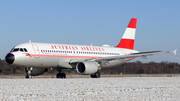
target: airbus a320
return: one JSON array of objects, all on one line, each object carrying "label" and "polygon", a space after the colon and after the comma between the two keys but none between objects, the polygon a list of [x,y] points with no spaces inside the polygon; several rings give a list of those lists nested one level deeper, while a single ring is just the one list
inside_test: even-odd
[{"label": "airbus a320", "polygon": [[26,76],[24,77],[28,78],[31,76],[37,76],[43,74],[43,73],[48,71],[49,67],[59,72],[56,76],[58,78],[66,78],[66,74],[61,72],[62,69],[66,69],[75,70],[81,75],[90,75],[92,79],[93,78],[100,78],[100,73],[99,71],[104,68],[109,68],[117,66],[133,59],[137,57],[141,57],[144,58],[147,56],[149,56],[157,54],[168,53],[172,53],[176,54],[176,50],[174,51],[158,51],[140,52],[136,50],[134,50],[134,45],[136,26],[137,19],[136,18],[132,18],[129,23],[125,31],[123,36],[118,45],[114,47],[110,47],[109,45],[95,46],[74,45],[64,44],[39,43],[32,43],[32,42],[20,44],[16,46],[7,54],[5,58],[7,63],[18,66],[24,67],[25,72]]}]

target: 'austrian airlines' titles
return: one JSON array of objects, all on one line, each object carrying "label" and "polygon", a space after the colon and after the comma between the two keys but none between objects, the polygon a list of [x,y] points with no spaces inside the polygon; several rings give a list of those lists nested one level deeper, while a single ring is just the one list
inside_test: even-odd
[{"label": "'austrian airlines' titles", "polygon": [[105,51],[104,48],[98,47],[93,47],[83,46],[79,47],[75,46],[61,45],[51,45],[51,49],[55,49],[66,50],[73,50],[80,51],[78,50],[85,51]]}]

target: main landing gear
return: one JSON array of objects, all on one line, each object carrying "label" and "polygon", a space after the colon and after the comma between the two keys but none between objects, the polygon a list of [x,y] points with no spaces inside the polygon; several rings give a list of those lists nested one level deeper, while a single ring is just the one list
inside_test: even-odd
[{"label": "main landing gear", "polygon": [[66,78],[66,74],[64,73],[58,73],[56,76],[56,78]]},{"label": "main landing gear", "polygon": [[96,74],[91,74],[91,78],[100,78],[100,73],[98,72],[94,73]]},{"label": "main landing gear", "polygon": [[56,78],[66,78],[66,74],[65,73],[61,73],[61,69],[59,69],[58,72],[59,72],[56,76]]}]

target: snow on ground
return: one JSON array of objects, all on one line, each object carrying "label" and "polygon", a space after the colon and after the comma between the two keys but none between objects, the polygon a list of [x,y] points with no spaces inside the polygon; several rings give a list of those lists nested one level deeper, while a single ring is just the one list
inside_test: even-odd
[{"label": "snow on ground", "polygon": [[37,100],[50,101],[48,100],[55,101],[107,101],[158,101],[180,101],[180,77],[120,77],[118,78],[101,78],[97,79],[87,78],[74,78],[60,79],[50,78],[46,78],[18,79],[0,79],[0,99],[1,101],[18,100],[28,100],[32,101]]}]

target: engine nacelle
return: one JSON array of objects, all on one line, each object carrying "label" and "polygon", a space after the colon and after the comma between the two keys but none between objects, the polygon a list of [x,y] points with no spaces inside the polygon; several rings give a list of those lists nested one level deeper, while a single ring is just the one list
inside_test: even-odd
[{"label": "engine nacelle", "polygon": [[[46,68],[33,68],[32,73],[31,71],[31,76],[37,76],[43,74],[43,73],[48,71],[48,69]],[[24,68],[26,74],[28,75],[28,71],[27,68]]]},{"label": "engine nacelle", "polygon": [[98,67],[97,64],[93,63],[94,62],[85,61],[84,62],[80,62],[76,65],[76,69],[78,73],[84,75],[82,74],[87,75],[88,75],[96,73],[98,71]]}]

